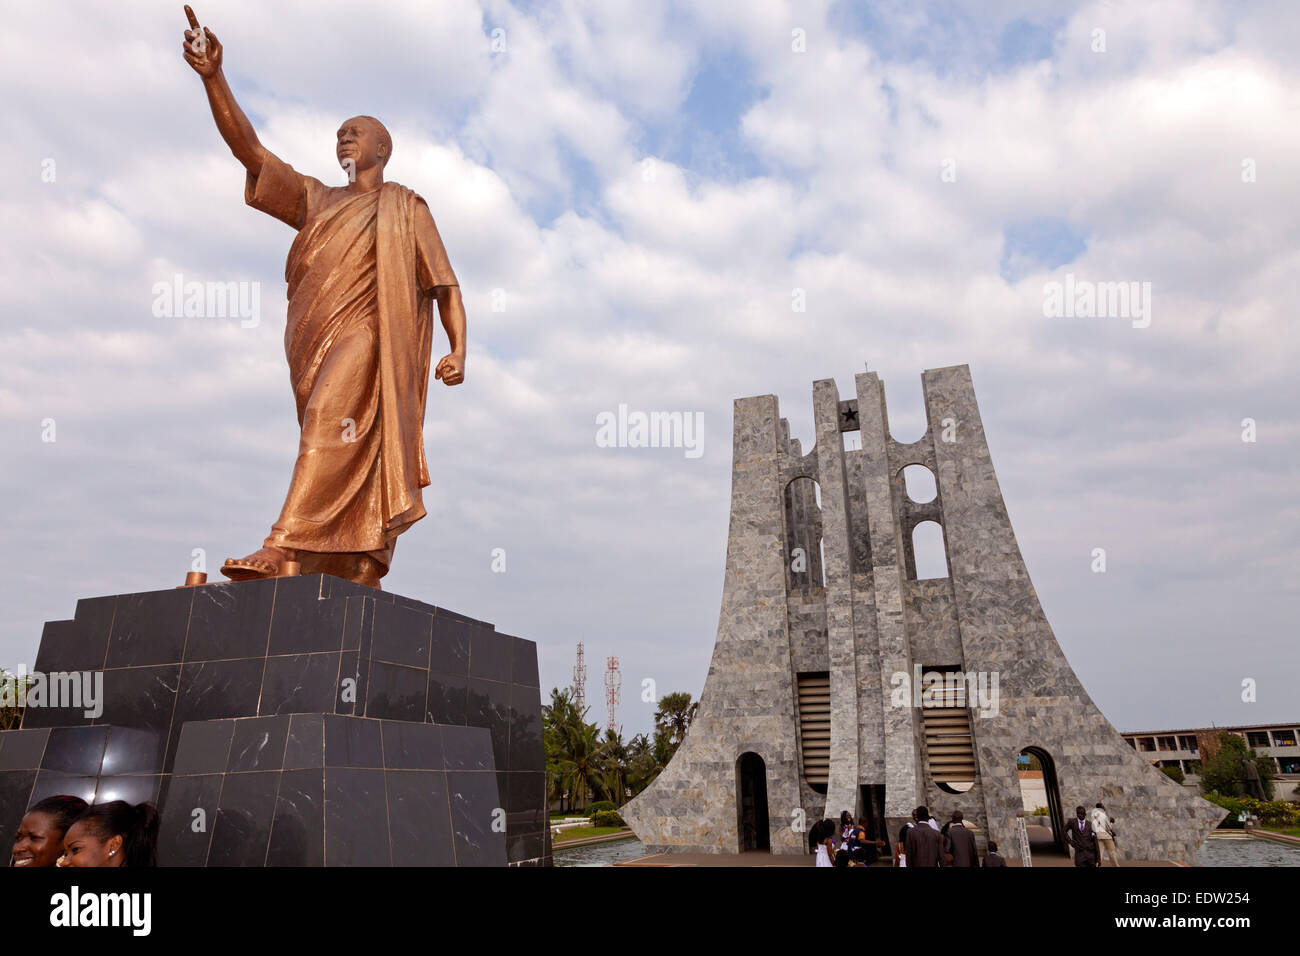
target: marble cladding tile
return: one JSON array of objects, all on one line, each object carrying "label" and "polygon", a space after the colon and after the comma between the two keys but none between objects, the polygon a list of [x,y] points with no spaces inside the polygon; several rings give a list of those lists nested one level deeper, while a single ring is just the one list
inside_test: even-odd
[{"label": "marble cladding tile", "polygon": [[325,862],[325,770],[321,768],[307,769],[284,770],[280,777],[267,850],[266,866],[323,866]]},{"label": "marble cladding tile", "polygon": [[101,770],[109,728],[103,726],[93,727],[59,728],[51,730],[40,769],[93,776],[98,776]]},{"label": "marble cladding tile", "polygon": [[194,589],[180,588],[165,592],[148,592],[118,596],[108,646],[105,667],[134,667],[182,661]]}]

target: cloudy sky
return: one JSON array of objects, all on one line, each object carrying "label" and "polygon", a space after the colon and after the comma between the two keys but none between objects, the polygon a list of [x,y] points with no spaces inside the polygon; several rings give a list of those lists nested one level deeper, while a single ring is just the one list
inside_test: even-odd
[{"label": "cloudy sky", "polygon": [[[381,116],[396,140],[387,175],[427,197],[464,290],[471,343],[464,386],[431,385],[425,434],[435,480],[424,497],[431,516],[402,538],[386,588],[482,618],[539,643],[543,688],[568,683],[575,642],[585,641],[595,718],[605,657],[622,659],[624,731],[650,727],[640,683],[700,694],[715,634],[726,544],[733,398],[773,392],[804,446],[811,444],[811,382],[834,376],[846,398],[864,364],[884,377],[895,438],[920,437],[922,369],[969,363],[1009,512],[1042,602],[1069,659],[1104,712],[1122,730],[1300,719],[1298,332],[1293,316],[1300,272],[1300,12],[1290,3],[848,3],[712,0],[708,3],[237,2],[195,8],[224,44],[227,77],[267,147],[302,171],[342,185],[332,146],[338,121],[359,112]],[[181,58],[181,3],[24,4],[6,12],[0,69],[8,93],[0,245],[0,496],[0,665],[32,664],[43,621],[71,617],[78,597],[173,587],[202,547],[210,570],[259,546],[282,502],[298,439],[283,350],[284,260],[293,232],[243,204],[243,172],[215,132],[200,82]],[[596,415],[619,408],[703,413],[705,451],[597,447]],[[1152,319],[1044,317],[1044,285],[1065,279],[1150,282]],[[189,281],[259,283],[260,318],[155,316],[153,287],[179,273]],[[1107,573],[1092,572],[1093,549],[1107,549]],[[1257,702],[1241,702],[1244,678],[1257,680]],[[492,572],[494,548],[506,549],[506,573]]]}]

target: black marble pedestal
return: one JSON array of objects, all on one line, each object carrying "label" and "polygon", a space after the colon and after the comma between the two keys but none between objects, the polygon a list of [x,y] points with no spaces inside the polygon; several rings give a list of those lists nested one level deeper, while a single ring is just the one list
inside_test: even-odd
[{"label": "black marble pedestal", "polygon": [[0,733],[0,832],[12,832],[26,807],[47,795],[70,792],[89,800],[154,800],[163,812],[160,865],[550,865],[536,645],[454,612],[328,576],[315,575],[79,600],[74,620],[47,623],[34,669],[41,672],[103,672],[103,713],[89,718],[79,708],[27,707],[21,730]]}]

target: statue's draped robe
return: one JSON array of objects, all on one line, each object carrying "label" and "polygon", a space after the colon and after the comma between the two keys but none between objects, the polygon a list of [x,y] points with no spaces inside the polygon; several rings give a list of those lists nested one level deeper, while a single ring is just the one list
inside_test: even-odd
[{"label": "statue's draped robe", "polygon": [[360,559],[368,554],[386,574],[397,536],[426,514],[420,489],[430,483],[422,437],[432,338],[432,292],[458,283],[425,200],[407,188],[390,182],[363,194],[326,186],[269,154],[258,175],[246,178],[245,202],[299,230],[285,263],[288,297],[285,346],[301,431],[300,446],[284,508],[265,544],[297,551],[305,573],[321,571],[352,578]]}]

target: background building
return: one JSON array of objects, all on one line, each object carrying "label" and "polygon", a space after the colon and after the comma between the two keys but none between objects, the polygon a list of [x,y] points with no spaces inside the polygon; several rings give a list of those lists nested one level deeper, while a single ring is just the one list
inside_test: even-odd
[{"label": "background building", "polygon": [[1275,774],[1274,799],[1291,799],[1300,780],[1300,721],[1287,724],[1267,724],[1135,732],[1123,732],[1122,737],[1155,767],[1177,767],[1185,773],[1184,786],[1199,789],[1201,760],[1217,750],[1219,733],[1230,733],[1242,738],[1258,755],[1273,758]]}]

